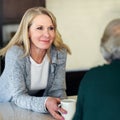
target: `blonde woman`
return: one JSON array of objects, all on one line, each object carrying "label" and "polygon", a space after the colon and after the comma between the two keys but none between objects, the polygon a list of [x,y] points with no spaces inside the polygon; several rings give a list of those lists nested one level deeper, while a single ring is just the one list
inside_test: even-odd
[{"label": "blonde woman", "polygon": [[58,111],[65,113],[67,112],[63,109],[58,107],[59,102],[60,104],[60,99],[66,97],[65,71],[67,52],[70,53],[69,47],[63,43],[62,39],[57,29],[56,20],[54,15],[50,11],[45,8],[41,7],[35,7],[27,10],[23,17],[16,33],[10,41],[5,47],[0,50],[0,55],[5,57],[5,67],[3,72],[0,78],[0,102],[13,102],[20,107],[34,111],[44,113],[48,112],[56,119],[60,120],[64,120],[64,118],[58,114]]}]

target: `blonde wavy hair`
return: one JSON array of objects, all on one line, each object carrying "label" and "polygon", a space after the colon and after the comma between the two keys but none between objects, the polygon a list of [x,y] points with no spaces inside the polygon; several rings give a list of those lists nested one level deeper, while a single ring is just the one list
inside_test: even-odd
[{"label": "blonde wavy hair", "polygon": [[37,16],[43,14],[44,14],[50,17],[55,28],[55,34],[56,36],[53,42],[53,45],[59,50],[63,49],[64,48],[66,49],[69,54],[71,54],[70,48],[65,44],[64,44],[60,34],[57,29],[56,19],[55,17],[50,11],[43,7],[35,7],[28,9],[23,16],[18,28],[15,34],[12,39],[11,39],[7,45],[0,50],[0,56],[5,56],[6,53],[8,49],[14,45],[17,45],[23,48],[24,52],[24,55],[22,56],[25,56],[29,54],[30,50],[30,42],[28,34],[28,31],[33,19]]}]

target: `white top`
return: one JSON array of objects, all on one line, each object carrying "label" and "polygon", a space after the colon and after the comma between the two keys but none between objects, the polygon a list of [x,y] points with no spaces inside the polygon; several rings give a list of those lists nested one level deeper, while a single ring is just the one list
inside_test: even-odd
[{"label": "white top", "polygon": [[45,89],[47,85],[48,76],[49,66],[49,59],[47,55],[46,54],[42,62],[42,63],[39,64],[37,63],[30,57],[31,65],[31,90],[38,90]]}]

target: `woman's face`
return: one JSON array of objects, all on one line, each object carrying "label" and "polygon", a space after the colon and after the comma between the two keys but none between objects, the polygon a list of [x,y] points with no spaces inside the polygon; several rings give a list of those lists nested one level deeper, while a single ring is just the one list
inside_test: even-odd
[{"label": "woman's face", "polygon": [[53,24],[49,16],[42,14],[43,15],[39,15],[37,16],[33,19],[32,24],[30,27],[28,32],[31,43],[31,46],[39,49],[44,50],[48,49],[51,45],[55,37],[55,29]]}]

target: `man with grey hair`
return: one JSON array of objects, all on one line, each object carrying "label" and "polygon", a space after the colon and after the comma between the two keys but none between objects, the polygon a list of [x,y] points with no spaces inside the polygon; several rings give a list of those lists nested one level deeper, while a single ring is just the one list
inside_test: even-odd
[{"label": "man with grey hair", "polygon": [[75,116],[74,114],[73,120],[120,120],[120,19],[114,19],[116,20],[112,20],[106,27],[101,41],[100,49],[101,47],[101,52],[107,63],[102,66],[100,66],[93,68],[89,71],[86,74],[82,80],[79,89],[77,102]]}]

